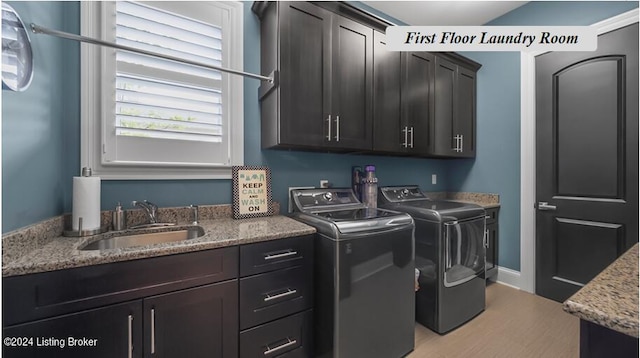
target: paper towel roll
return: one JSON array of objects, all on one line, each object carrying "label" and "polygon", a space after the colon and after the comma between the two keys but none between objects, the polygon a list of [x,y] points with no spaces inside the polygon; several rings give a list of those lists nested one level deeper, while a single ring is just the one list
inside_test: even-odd
[{"label": "paper towel roll", "polygon": [[72,216],[72,230],[76,231],[79,230],[79,218],[82,217],[82,230],[94,230],[100,228],[100,195],[101,181],[99,177],[73,177],[73,193]]}]

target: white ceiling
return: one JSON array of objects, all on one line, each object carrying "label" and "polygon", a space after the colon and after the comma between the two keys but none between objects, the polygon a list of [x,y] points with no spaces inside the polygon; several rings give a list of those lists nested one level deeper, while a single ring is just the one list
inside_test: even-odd
[{"label": "white ceiling", "polygon": [[510,11],[527,3],[527,1],[363,1],[362,3],[404,22],[409,25],[420,26],[441,26],[464,25],[472,26],[482,25]]}]

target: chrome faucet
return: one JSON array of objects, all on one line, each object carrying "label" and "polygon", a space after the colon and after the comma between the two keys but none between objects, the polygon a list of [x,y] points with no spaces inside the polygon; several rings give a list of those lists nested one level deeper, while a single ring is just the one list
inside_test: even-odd
[{"label": "chrome faucet", "polygon": [[139,207],[144,210],[145,214],[146,214],[150,224],[153,224],[157,223],[157,219],[156,214],[158,207],[154,204],[146,200],[142,202],[136,201],[132,201],[132,205],[135,206]]}]

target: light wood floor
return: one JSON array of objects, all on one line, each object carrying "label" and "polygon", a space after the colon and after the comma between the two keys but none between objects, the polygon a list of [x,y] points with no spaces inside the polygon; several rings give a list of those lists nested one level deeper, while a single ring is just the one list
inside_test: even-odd
[{"label": "light wood floor", "polygon": [[486,306],[485,311],[461,327],[442,336],[416,323],[415,350],[407,357],[412,358],[454,358],[458,357],[467,358],[503,357],[508,358],[548,358],[575,358],[579,356],[579,319],[563,311],[560,303],[496,283],[492,283],[487,287]]}]

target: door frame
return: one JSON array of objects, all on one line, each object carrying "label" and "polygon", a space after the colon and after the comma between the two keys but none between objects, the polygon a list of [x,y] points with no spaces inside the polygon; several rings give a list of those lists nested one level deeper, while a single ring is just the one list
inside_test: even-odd
[{"label": "door frame", "polygon": [[[535,110],[536,104],[535,92],[536,88],[535,57],[541,55],[546,52],[540,51],[538,52],[522,52],[520,57],[521,65],[521,131],[520,135],[521,141],[520,173],[521,177],[520,206],[521,211],[520,216],[521,221],[520,234],[520,275],[510,271],[503,272],[504,281],[525,291],[535,293],[536,258],[535,254],[536,242],[536,211],[534,207],[536,200],[536,116]],[[624,27],[639,21],[640,8],[632,10],[590,25],[596,29],[598,35]]]}]

